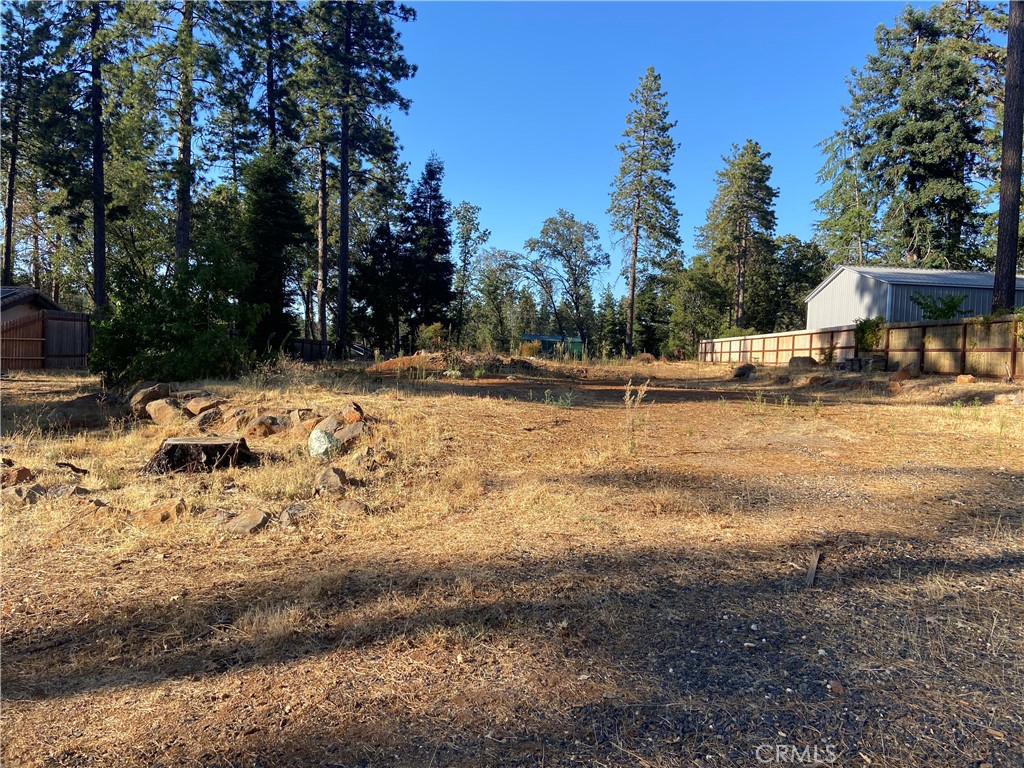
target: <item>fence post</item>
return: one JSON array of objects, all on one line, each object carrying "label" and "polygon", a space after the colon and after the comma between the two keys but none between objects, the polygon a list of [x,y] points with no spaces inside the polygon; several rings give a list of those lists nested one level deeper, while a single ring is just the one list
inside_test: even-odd
[{"label": "fence post", "polygon": [[919,353],[919,371],[922,375],[924,373],[926,333],[926,326],[920,326],[921,333],[921,337]]},{"label": "fence post", "polygon": [[960,374],[967,374],[966,362],[967,358],[967,325],[966,321],[961,321],[962,325],[961,338],[960,361]]},{"label": "fence post", "polygon": [[1021,335],[1020,321],[1014,318],[1011,325],[1010,363],[1010,372],[1009,374],[1011,382],[1016,376],[1017,362],[1017,356],[1018,346],[1022,343]]}]

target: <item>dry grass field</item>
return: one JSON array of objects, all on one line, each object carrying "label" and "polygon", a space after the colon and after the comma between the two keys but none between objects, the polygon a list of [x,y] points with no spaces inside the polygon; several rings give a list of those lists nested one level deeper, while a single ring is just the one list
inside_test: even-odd
[{"label": "dry grass field", "polygon": [[[660,364],[428,375],[291,367],[232,382],[192,382],[228,399],[230,406],[277,413],[307,407],[327,416],[355,399],[366,412],[368,429],[354,455],[334,460],[354,482],[340,495],[312,492],[323,463],[308,457],[302,427],[248,441],[263,464],[196,475],[139,473],[166,436],[194,434],[194,426],[136,422],[65,434],[41,428],[46,407],[100,386],[92,377],[25,372],[3,377],[3,455],[31,469],[47,493],[31,506],[5,502],[2,514],[2,758],[4,766],[746,766],[810,763],[850,766],[1021,766],[1024,749],[1024,408],[991,402],[1007,385],[927,380],[896,396],[877,388],[797,388],[774,374],[739,383],[722,366]],[[219,514],[256,509],[273,519],[255,535],[230,534],[215,523]],[[145,525],[137,514],[162,500],[179,498],[189,507],[179,519]],[[53,491],[76,482],[90,491],[82,498]],[[804,583],[814,550],[821,552],[813,585]],[[296,525],[284,524],[290,506],[303,512]]]}]

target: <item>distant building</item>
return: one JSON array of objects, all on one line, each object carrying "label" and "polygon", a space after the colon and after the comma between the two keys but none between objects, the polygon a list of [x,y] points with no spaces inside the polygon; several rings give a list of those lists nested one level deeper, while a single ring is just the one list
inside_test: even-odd
[{"label": "distant building", "polygon": [[0,291],[0,321],[5,322],[11,321],[34,315],[43,310],[63,311],[63,308],[37,289],[26,286],[1,286]]},{"label": "distant building", "polygon": [[35,288],[22,286],[1,286],[0,291],[0,371],[47,368],[85,368],[91,341],[89,315],[67,311]]},{"label": "distant building", "polygon": [[[883,316],[888,323],[911,322],[923,320],[923,312],[910,298],[916,295],[938,299],[952,295],[965,297],[960,309],[964,317],[991,314],[994,277],[992,273],[946,270],[845,266],[836,268],[807,298],[807,330],[853,325],[859,319]],[[1024,306],[1024,275],[1017,275],[1015,301],[1016,306]]]},{"label": "distant building", "polygon": [[566,354],[578,358],[583,358],[584,348],[582,338],[577,336],[523,334],[520,342],[540,342],[540,353],[546,355]]}]

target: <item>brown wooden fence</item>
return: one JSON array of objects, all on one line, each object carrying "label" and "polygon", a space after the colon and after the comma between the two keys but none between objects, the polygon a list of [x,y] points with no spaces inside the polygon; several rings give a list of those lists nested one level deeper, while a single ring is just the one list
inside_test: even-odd
[{"label": "brown wooden fence", "polygon": [[87,356],[90,349],[89,316],[85,314],[68,312],[44,310],[36,314],[0,324],[0,369],[7,370],[54,368],[83,369],[87,367]]},{"label": "brown wooden fence", "polygon": [[923,372],[943,374],[969,373],[980,376],[1003,377],[1010,371],[1014,377],[1024,377],[1024,323],[1014,316],[993,319],[973,318],[949,321],[929,321],[892,324],[884,327],[881,346],[877,351],[856,349],[853,326],[701,341],[699,355],[701,360],[711,362],[756,362],[767,365],[786,365],[793,356],[811,356],[820,361],[833,349],[835,361],[877,353],[886,355],[890,369],[917,362]]},{"label": "brown wooden fence", "polygon": [[809,330],[700,341],[699,359],[708,362],[756,362],[767,365],[786,365],[792,357],[813,357],[817,360],[823,360],[832,349],[833,360],[838,361],[856,356],[853,325],[819,330]]}]

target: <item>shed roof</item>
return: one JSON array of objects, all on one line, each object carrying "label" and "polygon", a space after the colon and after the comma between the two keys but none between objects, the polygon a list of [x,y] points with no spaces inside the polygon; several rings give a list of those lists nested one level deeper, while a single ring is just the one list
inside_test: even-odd
[{"label": "shed roof", "polygon": [[35,288],[28,286],[1,286],[0,291],[0,310],[6,310],[35,300],[43,309],[49,310],[64,311],[61,306]]},{"label": "shed roof", "polygon": [[[972,288],[993,289],[994,275],[990,272],[907,268],[868,267],[840,265],[818,286],[804,300],[809,302],[834,280],[842,271],[847,270],[888,284],[959,288]],[[1016,290],[1024,290],[1024,275],[1017,274],[1016,279]]]}]

